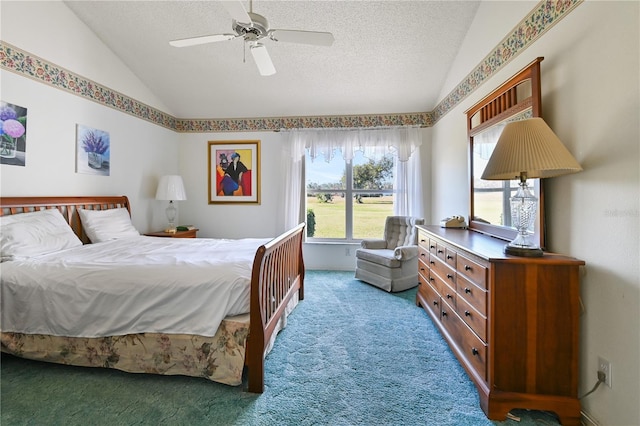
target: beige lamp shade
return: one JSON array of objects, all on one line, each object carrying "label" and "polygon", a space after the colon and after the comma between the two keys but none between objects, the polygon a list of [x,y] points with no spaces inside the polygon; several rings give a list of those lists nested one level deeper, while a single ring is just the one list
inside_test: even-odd
[{"label": "beige lamp shade", "polygon": [[187,199],[185,190],[182,178],[178,175],[166,175],[161,177],[160,181],[157,188],[156,197],[154,197],[158,200],[185,200]]},{"label": "beige lamp shade", "polygon": [[482,179],[489,180],[506,180],[526,178],[546,178],[578,172],[583,169],[541,117],[509,122],[504,128],[493,152],[482,175]]}]

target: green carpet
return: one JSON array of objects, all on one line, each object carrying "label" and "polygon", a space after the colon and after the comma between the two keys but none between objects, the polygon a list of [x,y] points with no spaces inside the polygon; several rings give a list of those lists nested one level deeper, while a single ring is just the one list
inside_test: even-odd
[{"label": "green carpet", "polygon": [[480,408],[475,388],[425,313],[415,305],[415,289],[397,294],[390,294],[355,280],[352,272],[306,271],[305,298],[291,315],[287,329],[282,331],[266,361],[265,393],[260,395],[245,393],[241,387],[231,387],[196,378],[134,374],[105,369],[73,367],[26,360],[2,354],[0,420],[2,425],[357,425],[519,425],[558,424],[552,415],[542,412],[516,411],[521,421],[494,422],[487,420]]}]

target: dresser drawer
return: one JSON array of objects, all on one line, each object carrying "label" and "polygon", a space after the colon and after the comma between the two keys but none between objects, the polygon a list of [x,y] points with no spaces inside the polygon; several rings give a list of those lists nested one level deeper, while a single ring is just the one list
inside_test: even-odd
[{"label": "dresser drawer", "polygon": [[487,288],[486,284],[487,268],[484,266],[466,257],[459,252],[457,255],[457,271],[483,289]]},{"label": "dresser drawer", "polygon": [[445,248],[445,262],[453,268],[455,269],[457,266],[457,252],[449,248]]},{"label": "dresser drawer", "polygon": [[455,307],[456,303],[456,293],[454,287],[446,283],[440,276],[431,271],[430,282],[433,288],[437,290],[442,298],[448,301],[448,303]]},{"label": "dresser drawer", "polygon": [[437,257],[446,262],[446,246],[440,243],[441,242],[436,242],[436,253]]},{"label": "dresser drawer", "polygon": [[418,244],[419,246],[424,248],[427,251],[429,251],[429,239],[427,235],[422,232],[419,232],[418,237]]},{"label": "dresser drawer", "polygon": [[426,301],[426,306],[422,308],[428,309],[434,314],[436,318],[439,318],[441,311],[441,301],[439,293],[424,279],[421,275],[419,278],[420,283],[418,288],[418,292],[423,296]]},{"label": "dresser drawer", "polygon": [[457,313],[470,328],[485,342],[487,341],[486,331],[487,327],[487,318],[466,301],[458,295],[455,308]]},{"label": "dresser drawer", "polygon": [[478,374],[482,379],[486,381],[487,373],[487,345],[480,339],[475,334],[455,312],[455,310],[445,303],[442,303],[441,321],[444,327],[452,338],[456,346],[460,349],[461,355],[466,361]]},{"label": "dresser drawer", "polygon": [[436,254],[437,252],[437,245],[435,240],[431,239],[429,241],[429,249],[430,253]]},{"label": "dresser drawer", "polygon": [[486,305],[487,307],[487,291],[477,286],[459,273],[456,277],[456,290],[459,298],[463,298],[479,312],[485,316],[487,315]]},{"label": "dresser drawer", "polygon": [[419,264],[419,270],[423,268],[424,267],[429,267],[429,254],[428,249],[421,245],[419,245],[418,248],[418,258],[422,263],[423,264]]},{"label": "dresser drawer", "polygon": [[456,274],[455,270],[450,267],[440,259],[432,254],[430,256],[430,268],[439,275],[442,280],[444,281],[454,289],[456,288]]}]

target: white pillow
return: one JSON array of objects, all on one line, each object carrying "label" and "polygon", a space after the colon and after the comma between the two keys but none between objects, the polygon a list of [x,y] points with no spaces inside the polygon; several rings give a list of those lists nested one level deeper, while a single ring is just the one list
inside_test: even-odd
[{"label": "white pillow", "polygon": [[125,208],[115,208],[117,209],[95,210],[78,209],[83,228],[86,234],[92,243],[100,242],[114,239],[127,238],[140,235],[132,224],[128,210]]},{"label": "white pillow", "polygon": [[39,211],[10,215],[0,217],[0,257],[1,261],[25,259],[54,252],[83,245],[57,208]]}]

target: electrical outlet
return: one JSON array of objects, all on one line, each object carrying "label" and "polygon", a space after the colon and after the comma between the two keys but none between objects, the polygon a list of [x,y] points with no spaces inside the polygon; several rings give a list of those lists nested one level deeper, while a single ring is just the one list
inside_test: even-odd
[{"label": "electrical outlet", "polygon": [[605,375],[605,379],[604,383],[609,387],[611,388],[612,386],[612,371],[611,363],[607,360],[601,357],[598,357],[598,371],[602,371]]}]

